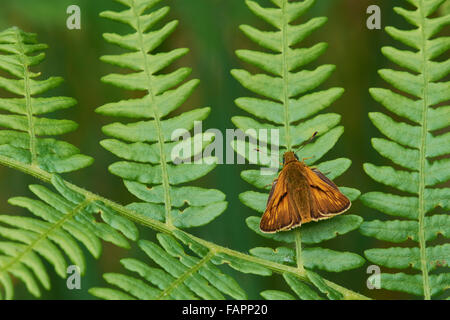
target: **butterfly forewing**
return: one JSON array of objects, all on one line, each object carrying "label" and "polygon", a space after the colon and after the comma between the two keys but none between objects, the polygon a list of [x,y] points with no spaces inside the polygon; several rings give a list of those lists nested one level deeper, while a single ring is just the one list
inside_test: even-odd
[{"label": "butterfly forewing", "polygon": [[328,217],[342,213],[350,208],[351,204],[350,200],[340,192],[337,186],[317,169],[311,169],[305,165],[304,173],[310,187],[311,195],[312,199],[315,203],[318,211],[318,217],[314,212],[313,216],[317,216],[319,219]]},{"label": "butterfly forewing", "polygon": [[[299,225],[309,217],[310,205],[309,201],[304,199],[305,193],[309,193],[307,186],[307,181],[303,175],[295,174],[296,168],[293,162],[283,168],[277,180],[274,181],[268,200],[266,209],[262,217],[260,224],[260,229],[264,232],[268,233],[291,229]],[[308,195],[305,199],[309,199]]]}]

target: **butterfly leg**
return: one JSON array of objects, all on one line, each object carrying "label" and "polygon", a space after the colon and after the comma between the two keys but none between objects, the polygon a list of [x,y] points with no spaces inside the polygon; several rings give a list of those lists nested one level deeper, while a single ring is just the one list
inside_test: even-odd
[{"label": "butterfly leg", "polygon": [[278,178],[275,178],[272,183],[268,184],[262,187],[265,188],[269,186],[273,186],[278,180]]},{"label": "butterfly leg", "polygon": [[314,156],[309,157],[303,158],[302,159],[303,164],[305,160],[308,160],[314,158]]}]

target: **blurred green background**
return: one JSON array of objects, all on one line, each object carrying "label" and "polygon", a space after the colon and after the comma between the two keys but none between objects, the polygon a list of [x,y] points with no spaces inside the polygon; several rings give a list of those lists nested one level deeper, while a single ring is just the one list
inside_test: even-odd
[{"label": "blurred green background", "polygon": [[[76,107],[57,114],[76,121],[80,125],[77,131],[63,137],[96,159],[91,167],[64,177],[79,185],[124,204],[136,201],[126,190],[120,179],[109,173],[107,167],[116,159],[98,144],[104,137],[100,127],[112,120],[94,113],[95,108],[109,102],[130,97],[130,93],[99,82],[101,77],[118,69],[98,61],[101,55],[118,52],[117,48],[106,43],[101,37],[104,32],[124,33],[129,31],[126,26],[98,17],[102,10],[120,10],[123,6],[111,0],[2,0],[0,7],[0,30],[16,25],[26,31],[37,33],[40,42],[48,44],[47,58],[39,67],[45,77],[55,75],[64,77],[66,83],[49,94],[70,96],[79,100]],[[380,135],[368,119],[367,112],[382,109],[369,97],[368,88],[385,85],[377,75],[377,70],[392,65],[379,53],[382,45],[395,44],[382,30],[370,30],[366,29],[367,7],[372,4],[380,5],[382,14],[382,26],[410,27],[392,11],[393,5],[403,5],[404,1],[358,0],[318,0],[315,6],[300,21],[323,15],[329,18],[328,23],[305,41],[304,47],[324,40],[329,43],[328,51],[309,67],[329,62],[338,68],[323,87],[339,86],[345,88],[345,94],[326,111],[342,114],[345,133],[336,146],[325,158],[349,157],[353,162],[351,168],[336,181],[338,185],[357,188],[363,192],[384,188],[367,178],[362,169],[363,162],[382,163],[382,158],[370,147],[370,139]],[[249,66],[238,60],[234,53],[237,48],[257,48],[237,29],[240,24],[250,24],[264,29],[268,26],[249,11],[242,0],[165,0],[162,4],[171,6],[170,19],[178,19],[180,23],[176,31],[159,49],[165,51],[180,47],[189,47],[191,52],[176,63],[180,66],[187,66],[193,69],[191,78],[200,78],[201,84],[183,108],[211,106],[213,111],[202,127],[219,129],[234,128],[230,118],[245,113],[234,105],[234,99],[250,94],[231,77],[230,69]],[[229,204],[227,211],[209,225],[191,232],[209,240],[245,252],[250,248],[270,244],[246,228],[245,217],[256,214],[238,201],[238,194],[252,187],[239,178],[244,165],[221,165],[200,181],[201,185],[217,188],[226,193]],[[82,290],[68,290],[64,280],[52,274],[52,290],[43,294],[44,299],[90,299],[87,289],[105,284],[101,277],[104,272],[122,272],[119,259],[126,256],[143,257],[135,248],[128,251],[105,245],[103,254],[98,262],[87,254],[88,264],[87,274],[82,278]],[[10,214],[23,213],[20,209],[7,205],[7,199],[14,196],[31,195],[25,185],[40,182],[19,172],[2,167],[0,171],[0,212]],[[336,274],[324,274],[329,279],[374,298],[393,299],[407,299],[410,295],[393,293],[380,290],[368,290],[366,286],[366,265],[360,269]],[[278,275],[268,278],[233,273],[238,281],[249,294],[249,298],[260,299],[259,292],[265,289],[285,289],[283,279]],[[361,235],[356,231],[325,243],[327,247],[363,254],[363,249],[384,245]],[[66,9],[71,3],[81,7],[82,30],[68,30],[66,26]],[[381,215],[355,202],[351,212],[370,220]],[[23,299],[32,298],[18,282],[16,298]],[[154,232],[141,228],[141,238],[154,239]],[[270,2],[258,0],[264,5]]]}]

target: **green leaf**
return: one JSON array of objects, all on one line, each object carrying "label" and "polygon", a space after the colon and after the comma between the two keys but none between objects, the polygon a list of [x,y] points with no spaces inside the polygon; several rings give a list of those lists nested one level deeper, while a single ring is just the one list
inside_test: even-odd
[{"label": "green leaf", "polygon": [[93,287],[88,290],[90,294],[91,294],[96,297],[103,299],[118,300],[136,300],[135,298],[118,290],[111,289],[107,288],[101,288]]},{"label": "green leaf", "polygon": [[[185,202],[193,206],[204,206],[213,203],[225,200],[225,194],[218,190],[195,187],[173,187],[170,194],[173,201],[173,207],[182,207]],[[126,180],[124,182],[129,192],[144,201],[155,203],[164,203],[164,192],[162,186],[158,186],[150,188],[140,183]]]},{"label": "green leaf", "polygon": [[[357,268],[363,265],[365,260],[358,255],[350,252],[342,252],[321,248],[316,247],[312,248],[304,248],[302,251],[302,257],[304,266],[310,269],[315,269],[315,268],[331,272],[339,272],[352,269]],[[250,250],[251,254],[264,259],[273,261],[282,264],[289,264],[291,265],[296,263],[296,252],[291,248],[283,247],[279,247],[275,249],[264,247],[258,247]]]},{"label": "green leaf", "polygon": [[[419,248],[406,248],[392,247],[385,249],[378,249],[380,248],[366,250],[365,254],[372,262],[391,268],[398,268],[402,269],[410,267],[414,269],[421,270],[422,266]],[[426,248],[427,270],[431,271],[438,266],[448,266],[448,257],[450,257],[450,244],[444,244]]]},{"label": "green leaf", "polygon": [[271,270],[264,267],[255,263],[222,253],[218,253],[211,262],[218,264],[227,263],[230,267],[243,273],[249,273],[264,276],[269,276],[272,274]]},{"label": "green leaf", "polygon": [[281,264],[285,263],[286,264],[291,264],[295,263],[295,252],[293,249],[285,247],[279,247],[275,249],[264,247],[251,248],[249,252],[253,255],[264,259],[276,262]]},{"label": "green leaf", "polygon": [[[347,233],[358,228],[361,224],[363,220],[361,217],[354,215],[345,215],[343,216],[338,216],[328,220],[324,220],[317,223],[313,222],[301,226],[302,236],[302,242],[308,244],[313,244],[322,242],[326,240],[332,239],[339,235]],[[255,216],[246,218],[247,226],[255,232],[262,236],[267,238],[289,243],[295,243],[295,231],[286,231],[275,233],[264,233],[259,230],[259,224],[260,218]]]},{"label": "green leaf", "polygon": [[350,252],[341,252],[324,248],[314,247],[316,248],[305,248],[302,253],[302,257],[304,261],[305,266],[311,269],[318,269],[330,272],[340,272],[357,268],[362,266],[365,262],[364,258],[363,258],[357,254]]},{"label": "green leaf", "polygon": [[144,282],[142,280],[138,279],[128,276],[120,274],[112,273],[107,273],[103,275],[103,276],[108,283],[116,286],[120,288],[131,295],[139,299],[144,300],[151,300],[155,298],[160,292],[160,291],[148,285]]},{"label": "green leaf", "polygon": [[295,300],[295,299],[291,294],[284,292],[276,290],[266,290],[260,293],[263,298],[267,300]]},{"label": "green leaf", "polygon": [[[371,236],[381,240],[398,243],[409,239],[419,242],[419,237],[418,233],[419,225],[418,221],[402,221],[398,220],[384,221],[374,220],[372,221],[363,223],[360,228],[361,233],[367,236]],[[425,238],[427,241],[435,239],[440,234],[446,238],[450,237],[449,233],[450,227],[450,217],[447,215],[436,215],[438,214],[429,217],[425,217],[424,221],[425,229]]]},{"label": "green leaf", "polygon": [[[382,273],[380,280],[381,287],[388,290],[397,291],[401,291],[420,296],[424,295],[423,284],[423,280],[421,275],[419,274],[412,275],[403,273],[387,274],[389,273]],[[429,275],[430,285],[432,289],[431,294],[436,295],[443,291],[448,290],[450,283],[450,277],[448,273],[445,273],[437,275]]]},{"label": "green leaf", "polygon": [[361,201],[367,206],[372,208],[377,209],[389,215],[398,216],[413,219],[417,218],[417,212],[414,212],[414,208],[417,208],[418,204],[418,199],[414,197],[408,197],[378,192],[370,192],[361,196]]},{"label": "green leaf", "polygon": [[304,282],[297,278],[289,274],[283,274],[284,279],[291,288],[297,295],[301,300],[323,300],[323,298],[318,294]]},{"label": "green leaf", "polygon": [[307,275],[308,277],[317,288],[323,293],[327,295],[330,300],[339,300],[343,298],[343,295],[326,284],[322,277],[321,277],[317,274],[311,271],[307,271]]},{"label": "green leaf", "polygon": [[174,225],[180,228],[198,227],[206,224],[213,220],[223,212],[224,212],[227,206],[227,202],[222,201],[214,203],[201,207],[196,207],[192,206],[177,214],[178,215],[173,215],[174,219]]}]

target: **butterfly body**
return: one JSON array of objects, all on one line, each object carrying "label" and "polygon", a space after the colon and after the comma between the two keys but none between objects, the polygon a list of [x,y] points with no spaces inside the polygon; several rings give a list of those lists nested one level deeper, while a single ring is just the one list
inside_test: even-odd
[{"label": "butterfly body", "polygon": [[261,219],[260,228],[262,232],[271,233],[289,230],[311,221],[317,221],[330,218],[343,212],[349,209],[351,205],[350,200],[340,192],[337,186],[323,174],[316,169],[309,168],[303,161],[299,161],[293,151],[287,151],[283,157],[283,168],[277,179],[273,181],[272,188],[267,203],[266,209]]}]

